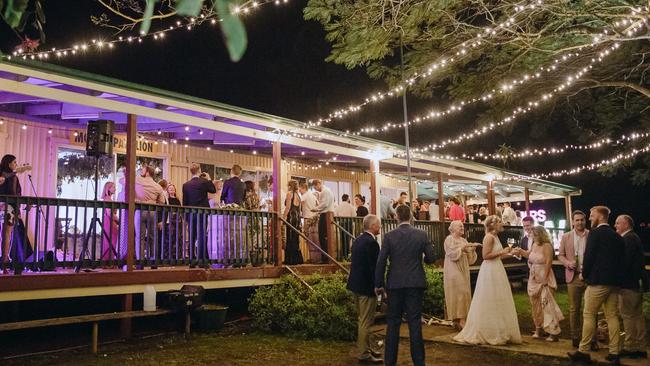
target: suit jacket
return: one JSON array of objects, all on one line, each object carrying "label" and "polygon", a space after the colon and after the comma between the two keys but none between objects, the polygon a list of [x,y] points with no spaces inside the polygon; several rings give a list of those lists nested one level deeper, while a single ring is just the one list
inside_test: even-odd
[{"label": "suit jacket", "polygon": [[235,203],[242,206],[245,196],[245,184],[240,178],[235,176],[236,177],[232,177],[224,182],[220,199],[227,204]]},{"label": "suit jacket", "polygon": [[638,290],[643,289],[647,291],[649,286],[647,274],[645,268],[645,260],[642,243],[640,237],[635,232],[631,231],[623,236],[625,247],[623,283],[621,287],[625,289]]},{"label": "suit jacket", "polygon": [[621,287],[623,280],[624,266],[625,244],[623,238],[619,235],[608,225],[602,225],[596,228],[592,228],[587,239],[583,264],[583,276],[588,285],[599,285]]},{"label": "suit jacket", "polygon": [[347,284],[347,289],[357,294],[371,297],[374,296],[375,272],[377,260],[379,253],[379,245],[375,238],[368,232],[365,232],[356,238],[352,245],[352,249],[350,271]]},{"label": "suit jacket", "polygon": [[182,185],[183,196],[183,206],[210,207],[208,196],[208,193],[216,193],[216,188],[212,182],[206,179],[199,177],[194,177]]},{"label": "suit jacket", "polygon": [[[401,224],[398,228],[384,235],[382,245],[375,272],[375,287],[379,288],[384,287],[387,289],[414,288],[426,288],[426,281],[425,274],[422,262],[422,255],[425,254],[424,261],[431,265],[435,259],[433,252],[433,247],[429,240],[425,231],[414,228],[408,224]],[[384,284],[384,275],[388,259],[390,259],[390,266],[388,270],[386,283]]]},{"label": "suit jacket", "polygon": [[[566,266],[572,263],[575,264],[576,260],[575,255],[574,230],[572,230],[563,234],[560,243],[558,258],[565,266],[565,274],[566,283],[572,283],[574,279],[575,275],[580,269],[573,270],[569,270]],[[588,230],[586,230],[586,235],[590,234]]]}]

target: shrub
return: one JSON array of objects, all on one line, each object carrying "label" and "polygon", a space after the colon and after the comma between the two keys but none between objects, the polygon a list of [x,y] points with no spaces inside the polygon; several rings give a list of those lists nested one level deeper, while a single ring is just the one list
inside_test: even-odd
[{"label": "shrub", "polygon": [[429,266],[425,266],[425,272],[427,283],[427,288],[424,293],[423,310],[424,313],[438,317],[444,317],[444,293],[443,276],[442,272],[436,271],[438,267]]},{"label": "shrub", "polygon": [[295,337],[346,340],[353,340],[356,334],[356,323],[357,315],[353,295],[346,288],[346,277],[342,274],[336,274],[327,276],[315,275],[302,277],[315,291],[310,290],[294,277],[288,275],[282,277],[279,284],[272,286],[266,286],[258,288],[249,301],[249,310],[253,317],[253,327],[263,331],[277,333]]}]

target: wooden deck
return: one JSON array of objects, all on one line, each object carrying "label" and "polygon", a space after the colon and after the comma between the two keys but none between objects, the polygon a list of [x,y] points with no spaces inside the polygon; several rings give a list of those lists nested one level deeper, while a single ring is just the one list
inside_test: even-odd
[{"label": "wooden deck", "polygon": [[[7,275],[0,275],[0,301],[34,300],[41,299],[142,293],[146,285],[153,285],[158,292],[178,289],[184,284],[200,285],[207,289],[242,287],[256,286],[273,284],[284,274],[289,273],[285,268],[273,266],[232,268],[218,269],[209,269],[181,267],[161,267],[157,269],[148,269],[125,272],[118,269],[98,269],[92,272],[86,272],[76,273],[72,270],[59,270],[55,272],[24,272],[21,276]],[[324,273],[334,273],[337,269],[336,265],[305,265],[291,266],[295,271],[301,274]]]}]

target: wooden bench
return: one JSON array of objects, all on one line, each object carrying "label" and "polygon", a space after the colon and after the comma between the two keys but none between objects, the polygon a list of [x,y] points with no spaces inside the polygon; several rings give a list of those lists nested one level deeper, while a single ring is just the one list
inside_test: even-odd
[{"label": "wooden bench", "polygon": [[172,313],[172,310],[160,309],[155,311],[133,311],[85,315],[66,317],[54,318],[5,323],[0,324],[0,331],[6,331],[44,327],[62,325],[86,323],[92,323],[92,351],[95,355],[98,350],[99,321],[122,319],[147,317],[164,315]]}]

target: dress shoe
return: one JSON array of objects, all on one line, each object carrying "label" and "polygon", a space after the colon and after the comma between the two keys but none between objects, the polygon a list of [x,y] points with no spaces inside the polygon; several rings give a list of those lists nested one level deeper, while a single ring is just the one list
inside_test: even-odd
[{"label": "dress shoe", "polygon": [[375,357],[371,355],[372,356],[363,359],[359,359],[358,362],[361,364],[379,364],[383,363],[383,359]]},{"label": "dress shoe", "polygon": [[568,352],[568,357],[574,362],[591,362],[591,358],[589,354],[584,353],[577,351],[575,352]]},{"label": "dress shoe", "polygon": [[613,365],[620,365],[620,358],[618,354],[614,355],[615,354],[608,354],[605,358],[605,360],[610,362]]}]

